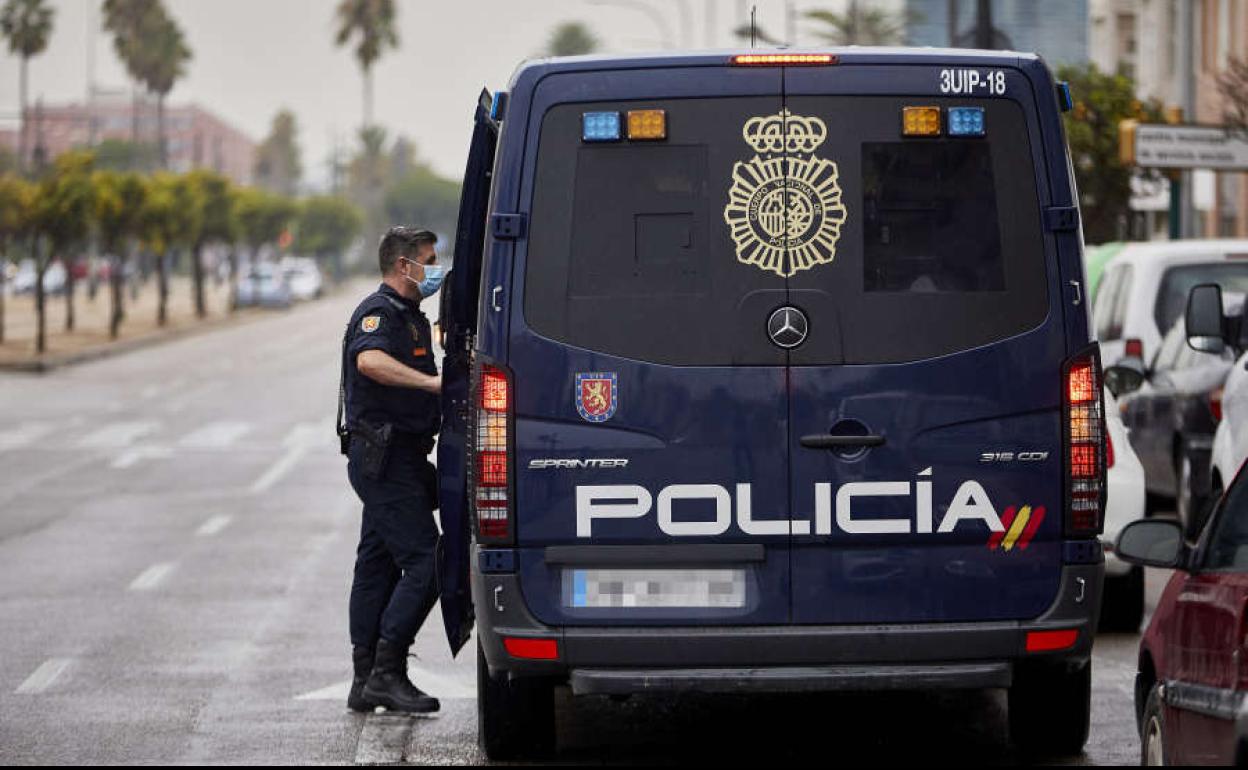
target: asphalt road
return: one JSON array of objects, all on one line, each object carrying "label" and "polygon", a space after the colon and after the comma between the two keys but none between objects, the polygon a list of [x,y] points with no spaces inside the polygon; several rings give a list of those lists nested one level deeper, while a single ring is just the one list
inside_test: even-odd
[{"label": "asphalt road", "polygon": [[[339,296],[256,322],[41,376],[0,374],[0,763],[470,763],[484,761],[475,744],[475,662],[470,652],[450,659],[436,614],[417,640],[412,678],[443,701],[443,712],[432,718],[350,714],[343,706],[350,673],[345,607],[360,513],[332,432],[339,336],[355,296]],[[639,698],[626,701],[558,699],[561,759],[577,763],[669,762],[759,759],[840,760],[982,764],[1017,762],[1006,742],[1002,693],[936,694],[778,698]],[[1138,742],[1132,721],[1131,687],[1138,636],[1101,636],[1095,651],[1092,736],[1083,763],[1128,764],[1138,761]],[[1165,575],[1151,575],[1148,592],[1154,600]]]}]

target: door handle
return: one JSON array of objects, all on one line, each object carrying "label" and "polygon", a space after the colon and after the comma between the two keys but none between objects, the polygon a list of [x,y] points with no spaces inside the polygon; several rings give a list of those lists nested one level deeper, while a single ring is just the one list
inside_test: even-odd
[{"label": "door handle", "polygon": [[881,435],[844,435],[822,434],[813,434],[800,437],[800,442],[803,447],[819,449],[831,449],[865,447],[877,447],[885,444],[885,438]]}]

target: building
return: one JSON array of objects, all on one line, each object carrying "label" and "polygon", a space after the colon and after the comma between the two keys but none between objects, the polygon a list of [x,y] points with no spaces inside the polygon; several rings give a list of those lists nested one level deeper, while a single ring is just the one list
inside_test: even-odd
[{"label": "building", "polygon": [[[1085,63],[1088,59],[1087,18],[1089,0],[990,0],[987,4],[993,29],[993,48],[1006,49],[1039,53],[1051,66]],[[976,28],[979,9],[979,0],[906,0],[907,44],[917,46],[976,47]]]},{"label": "building", "polygon": [[[158,140],[157,111],[154,100],[140,99],[137,103],[124,93],[98,93],[91,103],[49,104],[35,103],[27,109],[27,151],[31,157],[53,158],[69,149],[93,147],[106,140],[132,141],[136,136],[139,143],[155,146]],[[166,105],[164,115],[168,168],[181,173],[196,168],[207,168],[223,174],[238,184],[251,184],[256,148],[256,143],[244,133],[213,113],[197,105]],[[0,141],[16,152],[18,145],[18,128],[0,132]]]}]

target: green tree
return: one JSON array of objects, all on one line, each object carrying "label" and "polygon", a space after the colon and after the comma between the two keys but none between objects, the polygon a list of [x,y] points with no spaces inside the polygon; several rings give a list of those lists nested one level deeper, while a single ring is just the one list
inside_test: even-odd
[{"label": "green tree", "polygon": [[1223,99],[1224,107],[1223,121],[1225,125],[1241,132],[1248,132],[1248,60],[1233,58],[1229,60],[1227,68],[1217,77],[1218,90]]},{"label": "green tree", "polygon": [[165,101],[178,80],[184,76],[192,54],[186,43],[181,29],[173,19],[162,14],[161,18],[151,21],[151,28],[145,32],[145,38],[141,56],[143,80],[149,91],[157,97],[157,128],[160,168],[167,168],[168,156],[165,123]]},{"label": "green tree", "polygon": [[101,247],[110,264],[111,305],[109,327],[110,338],[117,339],[124,316],[124,292],[125,272],[135,239],[139,236],[148,188],[146,178],[136,173],[97,169],[93,174],[94,216]]},{"label": "green tree", "polygon": [[546,49],[546,56],[571,56],[589,54],[599,49],[599,41],[585,24],[578,22],[564,22],[555,27],[550,36]]},{"label": "green tree", "polygon": [[159,150],[156,144],[144,143],[136,144],[126,140],[114,139],[104,139],[91,149],[96,154],[96,168],[117,171],[153,171],[159,163]]},{"label": "green tree", "polygon": [[145,38],[149,31],[162,23],[165,13],[160,0],[103,0],[103,28],[113,35],[114,50],[135,85],[131,119],[131,144],[137,146],[139,142],[140,92],[139,87],[145,80],[146,61]]},{"label": "green tree", "polygon": [[[253,266],[258,263],[263,250],[266,246],[275,245],[291,225],[297,213],[297,204],[291,199],[256,188],[241,188],[235,196],[235,212],[239,235],[249,252],[249,260]],[[235,304],[236,280],[231,287],[231,307]]]},{"label": "green tree", "polygon": [[0,32],[8,42],[9,51],[20,58],[19,94],[20,118],[18,157],[19,166],[24,169],[27,156],[27,132],[28,72],[29,60],[45,50],[53,28],[54,10],[43,0],[7,0],[0,12]]},{"label": "green tree", "polygon": [[[386,131],[380,127],[370,126],[359,131],[360,146],[357,152],[347,165],[347,186],[349,197],[363,210],[365,237],[370,240],[380,237],[381,231],[385,229],[385,210],[384,203],[385,191],[392,178],[391,173],[395,166],[393,157],[388,158],[386,151]],[[403,160],[403,164],[414,163],[414,156]]]},{"label": "green tree", "polygon": [[440,176],[427,166],[418,166],[414,171],[403,178],[395,181],[387,188],[385,198],[385,216],[390,223],[404,223],[418,225],[442,233],[454,232],[459,204],[460,184]]},{"label": "green tree", "polygon": [[301,253],[312,254],[320,261],[330,260],[333,267],[332,274],[336,282],[343,279],[343,254],[358,235],[363,225],[363,217],[359,209],[343,198],[336,196],[314,196],[305,200],[300,208],[296,228],[295,250]]},{"label": "green tree", "polygon": [[373,125],[373,108],[372,68],[388,48],[397,48],[399,43],[396,24],[397,14],[394,0],[341,0],[336,9],[336,27],[335,43],[338,47],[354,43],[354,54],[361,69],[363,80],[363,129]]},{"label": "green tree", "polygon": [[1146,122],[1161,122],[1163,105],[1155,101],[1142,103],[1136,99],[1133,81],[1124,75],[1103,73],[1091,64],[1059,67],[1057,78],[1068,81],[1075,100],[1075,108],[1064,114],[1064,123],[1076,177],[1085,241],[1091,244],[1119,239],[1125,234],[1130,211],[1131,181],[1137,170],[1121,162],[1119,151],[1119,122],[1131,117]]},{"label": "green tree", "polygon": [[197,190],[202,206],[202,223],[191,251],[193,287],[196,313],[197,317],[203,318],[206,314],[203,253],[205,248],[210,245],[224,246],[231,249],[237,237],[238,226],[234,209],[235,198],[229,179],[217,173],[201,169],[187,173],[186,180]]},{"label": "green tree", "polygon": [[10,257],[10,250],[17,241],[29,233],[35,190],[33,185],[14,174],[5,174],[0,177],[0,344],[5,340],[4,313],[5,281],[5,268]]},{"label": "green tree", "polygon": [[168,282],[171,259],[180,251],[191,249],[200,237],[204,219],[204,202],[199,190],[193,182],[185,177],[162,172],[153,176],[141,218],[141,229],[145,245],[157,256],[158,299],[157,324],[164,327],[168,318],[167,308],[169,289]]},{"label": "green tree", "polygon": [[35,297],[36,301],[36,353],[43,353],[46,349],[46,314],[43,282],[46,271],[52,261],[59,258],[65,263],[67,276],[66,293],[67,310],[66,329],[72,331],[74,324],[72,269],[72,250],[79,246],[89,234],[94,197],[91,180],[93,157],[89,152],[74,151],[63,154],[56,159],[52,169],[38,185],[32,208],[31,227],[43,243],[35,249],[36,269]]},{"label": "green tree", "polygon": [[273,119],[269,134],[257,148],[254,172],[256,184],[269,191],[288,196],[296,195],[302,171],[301,154],[297,138],[298,126],[294,115],[289,109],[281,109]]},{"label": "green tree", "polygon": [[807,11],[804,15],[808,19],[819,24],[813,33],[822,41],[834,45],[897,45],[903,42],[905,29],[905,16],[874,7],[865,7],[857,0],[851,0],[844,14],[821,9]]}]

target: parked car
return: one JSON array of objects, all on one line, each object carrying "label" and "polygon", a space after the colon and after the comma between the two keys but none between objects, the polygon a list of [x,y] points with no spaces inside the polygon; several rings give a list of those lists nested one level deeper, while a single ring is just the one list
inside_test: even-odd
[{"label": "parked car", "polygon": [[1189,290],[1195,285],[1212,282],[1232,291],[1248,292],[1248,240],[1192,240],[1177,242],[1130,243],[1108,262],[1100,279],[1093,302],[1094,323],[1105,366],[1113,365],[1123,358],[1132,356],[1148,362],[1155,357],[1163,336],[1182,315]]},{"label": "parked car", "polygon": [[303,301],[319,298],[323,292],[323,278],[321,270],[314,259],[303,257],[289,257],[282,260],[281,267],[282,273],[290,289],[293,299]]},{"label": "parked car", "polygon": [[[13,290],[15,294],[34,293],[37,279],[37,270],[34,260],[26,259],[19,263],[13,282]],[[59,261],[54,261],[47,268],[43,277],[43,288],[46,295],[59,294],[65,290],[67,275],[64,265]]]},{"label": "parked car", "polygon": [[1243,672],[1244,632],[1248,616],[1248,482],[1242,469],[1214,508],[1195,545],[1186,543],[1179,522],[1155,519],[1130,523],[1120,534],[1115,548],[1120,558],[1136,565],[1174,569],[1141,642],[1135,686],[1135,707],[1140,730],[1142,764],[1155,765],[1231,764],[1236,758],[1239,743],[1237,719],[1248,681]]},{"label": "parked car", "polygon": [[239,280],[237,287],[236,302],[239,307],[253,306],[282,308],[288,308],[292,301],[292,294],[280,270],[270,264],[260,264],[245,272]]},{"label": "parked car", "polygon": [[[1151,364],[1141,369],[1143,377],[1137,390],[1118,393],[1121,414],[1133,447],[1144,467],[1147,491],[1163,502],[1174,501],[1175,509],[1192,536],[1197,523],[1192,511],[1205,502],[1196,488],[1196,475],[1207,473],[1214,432],[1221,415],[1222,388],[1234,360],[1228,352],[1211,353],[1199,351],[1188,345],[1184,322],[1181,316],[1169,329]],[[1136,359],[1121,361],[1119,366],[1139,365]]]},{"label": "parked car", "polygon": [[1106,578],[1099,629],[1107,631],[1137,632],[1143,619],[1145,598],[1143,569],[1117,558],[1113,545],[1119,533],[1130,522],[1143,518],[1145,514],[1145,487],[1144,470],[1128,439],[1128,433],[1120,418],[1115,396],[1107,388],[1104,393],[1107,431],[1106,461],[1107,471],[1107,497],[1103,540],[1106,560]]}]

